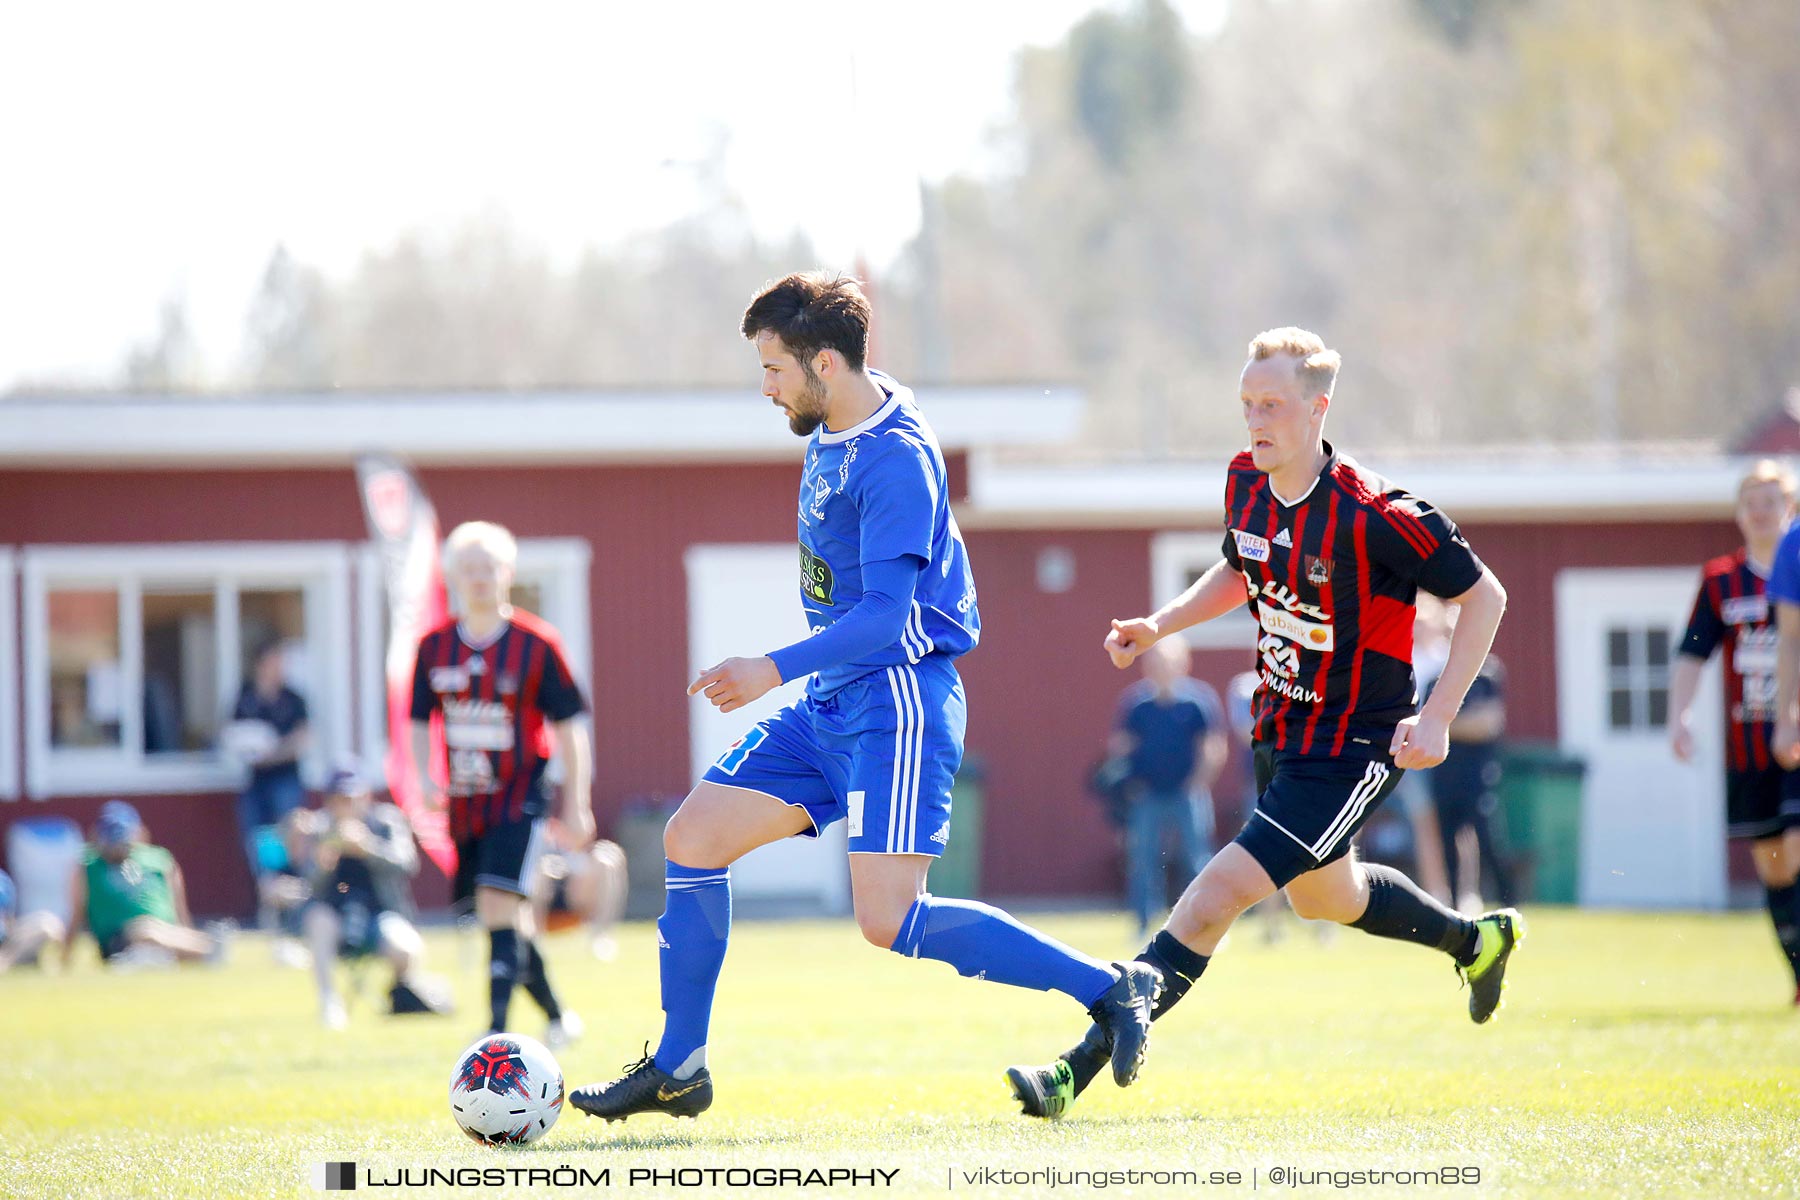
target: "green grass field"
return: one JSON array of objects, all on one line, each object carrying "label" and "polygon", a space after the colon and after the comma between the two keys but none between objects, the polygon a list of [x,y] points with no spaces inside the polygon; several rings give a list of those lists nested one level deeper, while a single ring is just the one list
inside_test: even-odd
[{"label": "green grass field", "polygon": [[[478,948],[447,932],[432,938],[433,967],[450,975],[465,1008],[453,1018],[384,1019],[357,1009],[347,1033],[318,1029],[307,974],[275,967],[259,939],[240,939],[228,968],[113,976],[86,960],[67,978],[26,972],[0,978],[0,1195],[310,1195],[313,1163],[350,1159],[379,1170],[458,1166],[611,1168],[610,1194],[674,1194],[687,1189],[629,1183],[629,1170],[686,1167],[847,1167],[898,1170],[891,1187],[831,1191],[1043,1195],[1046,1185],[967,1184],[974,1171],[1241,1171],[1242,1183],[1104,1188],[1121,1194],[1594,1195],[1667,1196],[1800,1195],[1800,1024],[1766,920],[1759,915],[1624,915],[1538,910],[1513,970],[1507,1006],[1493,1026],[1471,1026],[1451,967],[1439,955],[1342,931],[1328,945],[1297,929],[1274,947],[1242,929],[1195,993],[1157,1032],[1142,1081],[1123,1092],[1103,1078],[1060,1124],[1018,1117],[999,1075],[1007,1063],[1045,1060],[1081,1031],[1086,1019],[1067,999],[965,980],[938,963],[909,963],[864,946],[848,922],[738,923],[721,988],[711,1047],[719,1098],[698,1123],[648,1117],[609,1126],[572,1111],[530,1148],[489,1152],[465,1142],[447,1114],[447,1072],[477,1025]],[[571,1086],[614,1074],[659,1027],[653,928],[627,926],[618,962],[596,963],[573,936],[548,940],[553,972],[567,1000],[588,1018],[589,1038],[561,1056]],[[1475,1186],[1273,1186],[1273,1170],[1480,1170]],[[1096,953],[1123,955],[1136,947],[1118,915],[1045,916],[1042,926]],[[521,993],[514,1010],[522,1032],[541,1033],[538,1015]],[[1064,1182],[1059,1195],[1102,1192]]]}]

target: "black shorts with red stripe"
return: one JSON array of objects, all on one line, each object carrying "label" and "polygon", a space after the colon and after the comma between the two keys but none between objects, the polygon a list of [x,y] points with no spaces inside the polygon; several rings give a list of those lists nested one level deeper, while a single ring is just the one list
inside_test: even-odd
[{"label": "black shorts with red stripe", "polygon": [[1734,770],[1726,772],[1727,834],[1728,838],[1761,839],[1779,836],[1789,827],[1800,827],[1800,774],[1772,765],[1760,769]]},{"label": "black shorts with red stripe", "polygon": [[1392,791],[1404,773],[1384,751],[1371,757],[1306,755],[1277,747],[1265,739],[1254,744],[1253,757],[1258,795],[1257,806],[1234,841],[1255,859],[1278,888],[1348,853],[1355,835]]}]

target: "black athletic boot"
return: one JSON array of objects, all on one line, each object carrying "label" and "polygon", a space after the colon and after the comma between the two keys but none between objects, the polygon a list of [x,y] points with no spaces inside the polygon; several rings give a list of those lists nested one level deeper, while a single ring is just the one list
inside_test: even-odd
[{"label": "black athletic boot", "polygon": [[1149,1037],[1152,1009],[1162,987],[1161,976],[1152,966],[1135,961],[1114,964],[1121,972],[1121,976],[1089,1010],[1089,1014],[1107,1035],[1111,1048],[1111,1061],[1115,1083],[1121,1087],[1130,1086],[1136,1079],[1144,1059]]},{"label": "black athletic boot", "polygon": [[1483,914],[1476,923],[1481,932],[1480,949],[1473,963],[1461,969],[1470,986],[1469,1014],[1476,1024],[1486,1023],[1501,1005],[1506,969],[1513,950],[1525,939],[1526,929],[1524,918],[1514,909],[1506,908]]},{"label": "black athletic boot", "polygon": [[675,1117],[695,1117],[712,1105],[713,1091],[710,1073],[704,1068],[685,1081],[657,1068],[647,1043],[645,1057],[625,1067],[625,1074],[609,1083],[589,1085],[570,1092],[567,1099],[571,1105],[588,1115],[601,1117],[610,1122],[640,1113],[663,1112]]}]

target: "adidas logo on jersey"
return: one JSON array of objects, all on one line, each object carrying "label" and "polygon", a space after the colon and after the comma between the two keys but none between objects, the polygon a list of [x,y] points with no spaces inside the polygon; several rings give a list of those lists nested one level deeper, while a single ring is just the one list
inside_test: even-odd
[{"label": "adidas logo on jersey", "polygon": [[1289,532],[1286,528],[1282,528],[1271,542],[1275,546],[1292,549],[1292,540]]}]

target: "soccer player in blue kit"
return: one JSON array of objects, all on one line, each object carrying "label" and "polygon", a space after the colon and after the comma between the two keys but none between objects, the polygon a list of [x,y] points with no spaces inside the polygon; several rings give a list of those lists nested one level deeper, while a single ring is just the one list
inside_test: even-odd
[{"label": "soccer player in blue kit", "polygon": [[812,636],[763,656],[728,659],[700,673],[688,689],[730,713],[787,681],[810,676],[805,697],[752,728],[724,752],[672,817],[665,832],[667,902],[658,924],[664,1032],[659,1046],[615,1080],[574,1090],[573,1107],[611,1120],[646,1111],[693,1117],[713,1102],[707,1047],[710,1012],[731,926],[730,864],[754,848],[790,836],[813,836],[839,818],[847,821],[853,903],[859,929],[877,947],[948,963],[966,976],[1068,994],[1109,1034],[1114,1081],[1128,1086],[1141,1064],[1160,975],[1145,963],[1109,964],[1090,958],[979,902],[934,897],[926,891],[927,870],[949,841],[951,781],[963,755],[965,695],[953,661],[978,641],[979,618],[969,558],[949,506],[943,454],[907,388],[865,365],[870,305],[855,281],[805,272],[788,276],[760,292],[745,312],[741,331],[760,353],[764,395],[785,412],[793,433],[808,438],[798,517],[801,593]]}]

